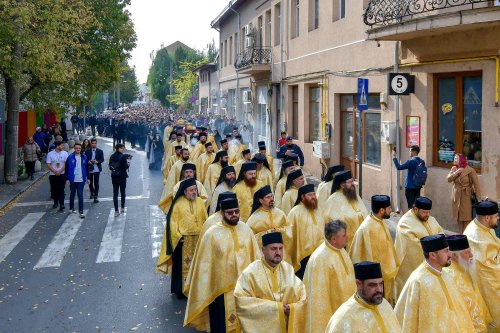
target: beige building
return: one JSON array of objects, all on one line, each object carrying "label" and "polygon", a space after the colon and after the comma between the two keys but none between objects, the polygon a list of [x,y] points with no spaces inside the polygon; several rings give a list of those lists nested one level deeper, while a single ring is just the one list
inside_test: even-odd
[{"label": "beige building", "polygon": [[[414,0],[404,7],[396,7],[398,2],[386,0],[280,0],[266,1],[235,1],[226,7],[211,24],[220,32],[220,58],[219,77],[222,100],[226,97],[226,114],[250,121],[254,126],[257,139],[264,139],[274,147],[280,130],[285,129],[303,149],[306,161],[305,170],[319,178],[327,165],[343,164],[359,178],[359,162],[362,161],[362,192],[364,199],[379,193],[392,195],[395,205],[406,211],[403,175],[399,173],[400,185],[398,202],[397,173],[391,161],[391,150],[398,141],[401,159],[409,158],[407,144],[416,143],[420,145],[429,170],[429,178],[422,192],[434,200],[433,213],[447,229],[458,230],[451,216],[450,199],[451,185],[447,183],[446,176],[451,166],[450,158],[455,152],[466,154],[470,163],[478,172],[483,193],[493,199],[500,199],[500,150],[497,143],[500,138],[500,109],[498,105],[498,57],[500,49],[500,9],[491,1],[461,1],[467,5],[451,7],[456,1],[443,0],[439,9],[423,0]],[[393,71],[396,62],[399,72],[415,74],[415,94],[399,97],[399,118],[395,112],[395,96],[388,96],[387,74]],[[357,109],[357,78],[369,79],[368,109],[360,114]]]},{"label": "beige building", "polygon": [[207,63],[200,66],[194,70],[198,78],[198,113],[206,115],[209,114],[220,114],[218,102],[219,83],[218,74],[218,69],[216,63]]}]

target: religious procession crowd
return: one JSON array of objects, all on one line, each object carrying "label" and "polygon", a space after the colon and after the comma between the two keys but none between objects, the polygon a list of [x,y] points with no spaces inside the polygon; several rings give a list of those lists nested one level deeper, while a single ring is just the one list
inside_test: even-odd
[{"label": "religious procession crowd", "polygon": [[[475,206],[477,217],[468,224],[463,234],[445,236],[443,229],[433,215],[431,198],[417,197],[413,207],[399,219],[394,243],[384,219],[389,219],[391,212],[391,198],[385,195],[372,196],[370,213],[358,193],[351,173],[340,166],[331,167],[317,188],[307,182],[302,171],[303,153],[290,137],[283,135],[277,156],[282,162],[280,170],[274,170],[274,162],[264,142],[259,142],[257,151],[252,153],[242,141],[237,128],[217,143],[204,126],[198,126],[195,133],[187,135],[185,124],[180,120],[176,125],[165,127],[164,154],[161,167],[164,177],[164,187],[159,206],[166,215],[166,226],[156,271],[171,275],[171,290],[179,299],[187,297],[184,326],[210,332],[500,332],[500,242],[493,230],[498,226],[498,204],[490,201],[482,201]],[[193,137],[198,140],[193,148],[188,143]]]}]

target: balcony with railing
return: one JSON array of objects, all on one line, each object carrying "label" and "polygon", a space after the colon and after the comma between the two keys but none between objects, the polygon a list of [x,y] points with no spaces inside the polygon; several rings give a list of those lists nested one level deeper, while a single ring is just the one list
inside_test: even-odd
[{"label": "balcony with railing", "polygon": [[272,54],[270,47],[251,47],[247,48],[237,56],[234,64],[236,71],[242,74],[254,74],[266,72],[271,70]]},{"label": "balcony with railing", "polygon": [[500,23],[500,0],[371,0],[364,14],[364,23],[370,27],[367,32],[370,40],[404,40],[442,33],[493,26],[498,27]]}]

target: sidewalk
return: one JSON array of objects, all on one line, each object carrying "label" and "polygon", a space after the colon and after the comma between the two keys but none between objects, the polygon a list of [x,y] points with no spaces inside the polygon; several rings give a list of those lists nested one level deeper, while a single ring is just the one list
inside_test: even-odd
[{"label": "sidewalk", "polygon": [[30,180],[29,177],[23,178],[18,178],[18,182],[12,185],[6,184],[0,184],[0,214],[14,201],[20,196],[31,188],[39,182],[47,178],[48,170],[46,164],[42,161],[42,170],[34,174],[34,180]]}]

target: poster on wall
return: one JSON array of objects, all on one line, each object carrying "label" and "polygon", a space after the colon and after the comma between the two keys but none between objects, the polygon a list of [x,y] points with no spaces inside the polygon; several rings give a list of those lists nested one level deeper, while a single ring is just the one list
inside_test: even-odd
[{"label": "poster on wall", "polygon": [[420,146],[420,117],[418,116],[406,116],[406,147],[409,148],[413,145],[417,145]]}]

